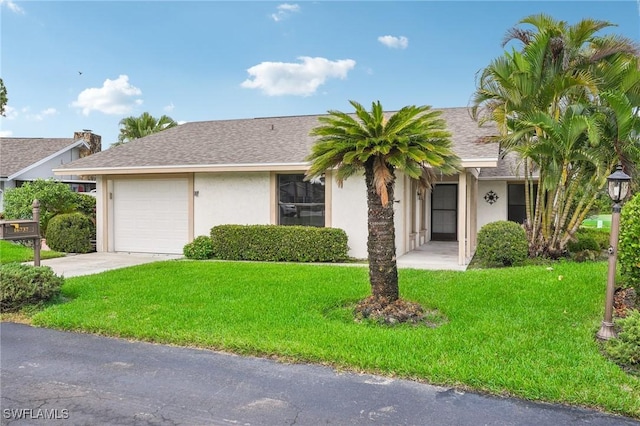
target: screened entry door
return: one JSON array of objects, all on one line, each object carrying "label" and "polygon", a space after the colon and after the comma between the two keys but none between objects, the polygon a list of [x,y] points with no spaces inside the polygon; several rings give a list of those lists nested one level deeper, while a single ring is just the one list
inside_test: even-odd
[{"label": "screened entry door", "polygon": [[432,190],[432,198],[431,203],[432,207],[431,240],[436,241],[457,241],[457,185],[453,184],[440,184],[434,186]]}]

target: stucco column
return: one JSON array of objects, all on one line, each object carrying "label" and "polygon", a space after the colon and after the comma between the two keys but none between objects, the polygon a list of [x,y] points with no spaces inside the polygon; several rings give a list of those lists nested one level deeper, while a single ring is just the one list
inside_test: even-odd
[{"label": "stucco column", "polygon": [[467,211],[467,181],[466,170],[464,170],[459,174],[458,191],[458,237],[458,265],[465,265],[466,263],[467,219],[466,221]]}]

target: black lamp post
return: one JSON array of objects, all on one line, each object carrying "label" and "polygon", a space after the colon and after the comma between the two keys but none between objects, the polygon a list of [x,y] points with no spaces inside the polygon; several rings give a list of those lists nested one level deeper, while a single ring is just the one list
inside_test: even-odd
[{"label": "black lamp post", "polygon": [[613,325],[613,303],[615,288],[615,280],[617,257],[617,250],[619,235],[621,204],[628,194],[631,177],[626,174],[622,171],[622,166],[618,165],[615,171],[607,178],[608,182],[608,193],[613,202],[613,209],[611,226],[609,254],[608,275],[606,294],[604,319],[602,323],[601,327],[596,336],[602,340],[608,340],[616,335]]}]

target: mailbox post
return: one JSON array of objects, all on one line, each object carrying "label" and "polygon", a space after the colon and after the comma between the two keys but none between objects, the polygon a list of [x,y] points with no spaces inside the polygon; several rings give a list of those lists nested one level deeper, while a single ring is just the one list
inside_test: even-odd
[{"label": "mailbox post", "polygon": [[0,239],[5,240],[28,240],[30,239],[34,241],[34,266],[40,266],[40,252],[41,240],[39,227],[40,205],[37,199],[32,203],[33,213],[33,220],[10,220],[0,221]]},{"label": "mailbox post", "polygon": [[37,236],[34,242],[34,266],[40,266],[41,244],[41,239],[39,227],[40,215],[40,204],[38,200],[34,199],[32,206],[32,213],[33,221],[35,222],[37,230]]}]

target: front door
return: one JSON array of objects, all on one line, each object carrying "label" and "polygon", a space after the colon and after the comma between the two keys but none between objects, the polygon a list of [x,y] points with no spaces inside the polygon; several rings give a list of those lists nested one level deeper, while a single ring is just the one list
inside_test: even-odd
[{"label": "front door", "polygon": [[431,203],[432,206],[431,241],[457,241],[457,184],[437,184],[432,188]]}]

